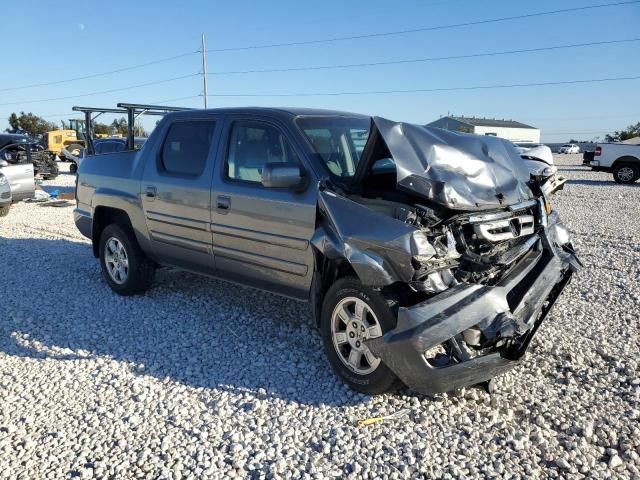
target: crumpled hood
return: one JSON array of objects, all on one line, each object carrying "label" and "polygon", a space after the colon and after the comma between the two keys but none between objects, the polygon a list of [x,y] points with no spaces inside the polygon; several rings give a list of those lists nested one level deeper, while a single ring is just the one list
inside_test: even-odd
[{"label": "crumpled hood", "polygon": [[396,164],[398,186],[453,210],[474,210],[498,208],[533,198],[533,194],[527,184],[530,179],[529,171],[517,151],[509,141],[500,138],[459,133],[436,128],[396,122],[373,116],[370,137],[355,177],[361,180],[375,161],[391,157]]}]

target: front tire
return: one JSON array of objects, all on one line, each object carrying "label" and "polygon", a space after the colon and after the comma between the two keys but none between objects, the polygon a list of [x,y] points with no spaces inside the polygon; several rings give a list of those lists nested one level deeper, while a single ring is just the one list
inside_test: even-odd
[{"label": "front tire", "polygon": [[396,326],[396,320],[386,300],[377,292],[363,286],[357,278],[348,277],[339,280],[330,288],[324,298],[321,315],[321,329],[325,353],[335,373],[353,390],[370,395],[380,394],[394,390],[400,385],[399,380],[389,368],[366,347],[364,340],[381,336]]},{"label": "front tire", "polygon": [[615,166],[613,170],[613,175],[615,182],[623,184],[630,184],[636,182],[640,177],[640,171],[637,165],[629,163],[622,163]]},{"label": "front tire", "polygon": [[155,274],[155,264],[146,257],[140,248],[134,234],[130,228],[116,224],[110,224],[102,232],[99,242],[99,256],[103,278],[114,292],[120,295],[127,296],[143,293],[151,287]]},{"label": "front tire", "polygon": [[78,165],[74,162],[72,162],[69,167],[69,171],[71,174],[75,174],[77,173]]}]

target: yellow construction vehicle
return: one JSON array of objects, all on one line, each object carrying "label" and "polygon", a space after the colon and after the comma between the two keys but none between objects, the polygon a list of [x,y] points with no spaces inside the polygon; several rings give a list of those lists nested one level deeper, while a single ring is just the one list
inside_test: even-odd
[{"label": "yellow construction vehicle", "polygon": [[[63,161],[65,157],[63,149],[74,156],[78,156],[81,149],[86,147],[86,142],[84,138],[84,120],[69,119],[69,129],[55,130],[43,133],[42,144],[47,152],[57,156]],[[109,134],[93,134],[97,138],[109,137]]]}]

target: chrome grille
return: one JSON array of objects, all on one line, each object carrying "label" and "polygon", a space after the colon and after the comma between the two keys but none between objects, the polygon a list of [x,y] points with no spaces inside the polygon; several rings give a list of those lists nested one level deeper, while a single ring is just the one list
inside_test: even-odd
[{"label": "chrome grille", "polygon": [[535,223],[534,215],[518,215],[474,224],[474,231],[479,238],[492,242],[498,242],[507,240],[511,240],[523,237],[534,233]]}]

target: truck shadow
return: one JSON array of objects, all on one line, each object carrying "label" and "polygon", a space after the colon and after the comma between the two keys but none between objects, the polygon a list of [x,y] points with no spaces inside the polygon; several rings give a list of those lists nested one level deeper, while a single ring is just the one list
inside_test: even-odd
[{"label": "truck shadow", "polygon": [[307,404],[345,405],[365,402],[369,397],[352,393],[333,373],[323,354],[321,338],[313,325],[309,305],[220,281],[168,269],[159,269],[155,286],[144,296],[120,297],[112,293],[101,277],[98,261],[92,257],[90,244],[65,240],[11,239],[0,237],[0,252],[12,252],[6,258],[5,271],[15,275],[26,275],[26,280],[7,279],[11,284],[28,286],[13,294],[5,293],[1,299],[0,350],[8,355],[63,361],[93,360],[126,362],[135,374],[173,380],[188,386],[223,391],[254,393]]}]

